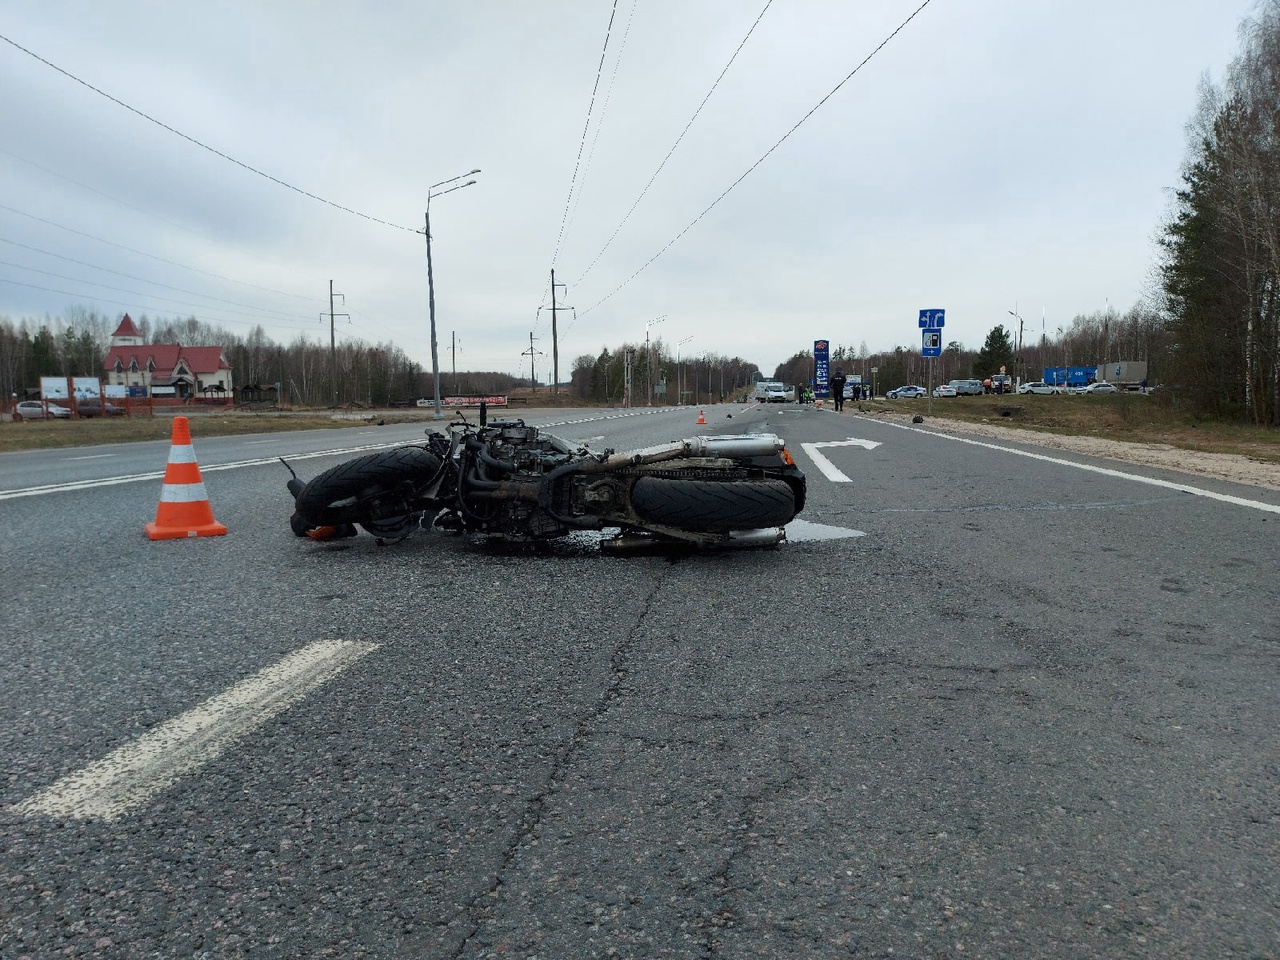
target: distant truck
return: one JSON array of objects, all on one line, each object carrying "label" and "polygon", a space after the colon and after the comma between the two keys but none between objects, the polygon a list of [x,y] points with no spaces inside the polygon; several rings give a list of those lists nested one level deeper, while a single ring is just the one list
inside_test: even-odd
[{"label": "distant truck", "polygon": [[787,389],[782,382],[762,380],[756,383],[752,396],[754,400],[762,402],[776,402],[785,403],[794,400],[794,392]]},{"label": "distant truck", "polygon": [[1114,384],[1119,390],[1136,391],[1141,390],[1148,377],[1147,363],[1143,361],[1114,361],[1097,366],[1053,367],[1044,368],[1043,382],[1066,388],[1082,388],[1092,382],[1108,382]]},{"label": "distant truck", "polygon": [[1096,380],[1113,383],[1118,389],[1134,391],[1141,390],[1143,385],[1147,380],[1147,363],[1142,361],[1115,361],[1097,366]]}]

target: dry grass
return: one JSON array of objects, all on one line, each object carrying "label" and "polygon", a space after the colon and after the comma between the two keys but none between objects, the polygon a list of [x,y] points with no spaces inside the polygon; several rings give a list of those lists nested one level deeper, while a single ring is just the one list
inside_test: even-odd
[{"label": "dry grass", "polygon": [[[927,414],[932,418],[987,422],[1038,432],[1160,444],[1187,450],[1239,455],[1280,464],[1280,431],[1191,419],[1155,396],[1122,394],[1096,397],[1019,395],[936,399],[920,400],[850,402],[847,409]],[[0,452],[32,449],[74,447],[170,438],[172,430],[172,416],[161,415],[66,421],[0,423]],[[348,427],[360,421],[319,411],[290,413],[231,411],[189,415],[193,438]],[[353,416],[394,423],[431,422],[432,410],[370,411]],[[513,407],[505,413],[517,416],[535,412]],[[540,409],[551,398],[538,397]]]},{"label": "dry grass", "polygon": [[[49,449],[167,439],[172,435],[173,415],[140,416],[125,417],[0,423],[0,452],[37,449]],[[383,420],[388,423],[429,422],[432,414],[429,410],[421,413],[398,410],[358,414],[356,420],[344,415],[337,418],[328,413],[239,412],[233,411],[204,414],[187,414],[193,438],[283,432],[307,429],[328,429],[350,427],[361,422]]]}]

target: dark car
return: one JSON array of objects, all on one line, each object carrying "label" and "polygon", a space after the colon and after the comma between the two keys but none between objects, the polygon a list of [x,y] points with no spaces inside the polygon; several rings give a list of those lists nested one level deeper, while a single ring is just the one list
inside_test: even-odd
[{"label": "dark car", "polygon": [[105,415],[110,416],[121,416],[127,412],[124,408],[106,401],[101,401],[94,399],[86,399],[78,402],[76,408],[80,417],[89,418]]}]

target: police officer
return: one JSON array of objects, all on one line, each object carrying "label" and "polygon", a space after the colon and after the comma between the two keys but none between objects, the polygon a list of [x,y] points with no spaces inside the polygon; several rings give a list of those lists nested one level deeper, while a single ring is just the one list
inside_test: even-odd
[{"label": "police officer", "polygon": [[835,373],[830,379],[830,386],[834,403],[834,409],[838,412],[842,411],[844,399],[844,390],[846,383],[846,378],[841,369],[837,369]]}]

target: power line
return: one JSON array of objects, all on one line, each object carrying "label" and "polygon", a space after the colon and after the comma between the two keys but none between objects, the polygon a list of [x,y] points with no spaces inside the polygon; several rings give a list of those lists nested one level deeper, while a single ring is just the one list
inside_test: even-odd
[{"label": "power line", "polygon": [[0,204],[0,210],[5,210],[61,230],[141,256],[220,280],[236,284],[269,293],[308,300],[312,298],[260,286],[207,271],[123,245],[49,220],[4,204]]},{"label": "power line", "polygon": [[247,164],[176,129],[96,87],[26,48],[4,35],[0,35],[0,39],[73,81],[125,109],[175,135],[245,170],[311,199],[318,201],[334,208],[379,224],[410,232],[418,232],[413,228],[392,223],[339,204],[302,189]]},{"label": "power line", "polygon": [[553,268],[558,257],[566,228],[580,165],[597,93],[607,51],[612,27],[617,12],[617,0],[613,0],[613,4],[595,80],[593,86],[590,102],[571,181],[559,234],[556,243],[552,260]]},{"label": "power line", "polygon": [[[10,266],[29,273],[36,273],[57,279],[84,284],[88,286],[131,295],[152,301],[168,302],[201,309],[208,309],[205,305],[197,304],[173,298],[159,296],[141,291],[126,289],[77,277],[67,276],[49,271],[0,260],[0,266]],[[255,316],[255,322],[261,323],[265,320],[257,314],[240,314],[244,316]],[[23,286],[35,286],[27,284],[0,278],[4,282],[17,283]],[[269,319],[268,322],[281,323],[281,319]]]},{"label": "power line", "polygon": [[[263,314],[283,319],[297,319],[284,311],[264,310],[253,305],[230,300],[178,287],[104,267],[8,239],[0,236],[0,243],[4,243],[81,266],[155,286],[233,306],[244,307],[253,310],[260,310]],[[6,264],[21,269],[29,269],[51,276],[59,276],[45,271],[27,267],[20,264]],[[92,284],[94,282],[73,277],[63,276],[59,278]]]},{"label": "power line", "polygon": [[586,269],[573,284],[576,285],[583,280],[611,245],[651,187],[711,97],[771,5],[772,0],[766,0],[765,5],[748,31],[677,138],[613,233],[591,261]]},{"label": "power line", "polygon": [[[132,204],[118,197],[109,194],[4,148],[0,146],[0,153],[43,172],[48,175],[69,183],[85,191],[101,197],[144,216],[201,239],[220,243],[221,239],[204,232],[193,230],[188,226]],[[311,301],[312,297],[280,292],[283,295]]]},{"label": "power line", "polygon": [[611,298],[643,272],[685,235],[774,152],[800,127],[909,24],[933,0],[924,1],[878,45],[847,75],[741,175],[733,182],[691,222],[630,276],[609,293],[581,312],[579,316],[585,316]]},{"label": "power line", "polygon": [[[133,310],[138,310],[138,301],[120,301],[82,293],[47,287],[0,277],[0,284],[7,284],[75,298],[88,299],[94,303],[111,304]],[[261,325],[262,321],[259,317],[251,320],[232,320],[205,312],[211,321],[249,325]],[[309,329],[313,324],[309,322],[304,326],[293,327],[292,329],[301,330]],[[84,282],[73,278],[73,282]],[[201,306],[193,304],[186,304],[190,306]]]},{"label": "power line", "polygon": [[599,118],[596,123],[591,146],[583,172],[582,182],[579,186],[577,192],[565,231],[571,230],[578,209],[585,190],[586,179],[592,163],[600,135],[611,100],[612,93],[625,51],[638,0],[633,0],[630,14],[620,42],[611,77]]}]

